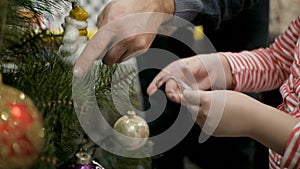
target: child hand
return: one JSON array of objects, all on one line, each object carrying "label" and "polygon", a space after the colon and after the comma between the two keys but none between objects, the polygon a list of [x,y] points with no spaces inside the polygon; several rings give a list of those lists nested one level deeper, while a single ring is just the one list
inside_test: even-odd
[{"label": "child hand", "polygon": [[299,123],[299,119],[270,106],[264,104],[242,93],[226,90],[206,91],[184,90],[182,98],[183,102],[192,114],[197,124],[201,126],[202,130],[209,135],[224,137],[250,137],[260,142],[278,153],[283,154],[290,134],[297,123]]},{"label": "child hand", "polygon": [[[147,94],[152,95],[160,87],[166,82],[165,90],[168,97],[173,101],[180,103],[181,101],[182,90],[189,88],[195,90],[221,89],[232,88],[232,83],[231,70],[229,64],[225,58],[216,54],[212,54],[208,55],[198,55],[196,56],[178,60],[173,62],[163,69],[153,80],[147,90]],[[182,84],[185,84],[189,87],[182,86]]]},{"label": "child hand", "polygon": [[191,90],[184,90],[183,95],[183,102],[195,118],[196,123],[199,124],[206,133],[215,135],[216,136],[237,137],[238,136],[249,136],[252,129],[251,127],[254,124],[253,117],[256,116],[257,109],[261,109],[264,108],[264,104],[261,103],[246,95],[242,93],[232,91],[222,90],[211,91]]}]

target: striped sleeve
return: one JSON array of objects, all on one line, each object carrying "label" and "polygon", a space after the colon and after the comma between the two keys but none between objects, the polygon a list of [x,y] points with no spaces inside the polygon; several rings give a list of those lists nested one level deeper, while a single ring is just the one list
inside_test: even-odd
[{"label": "striped sleeve", "polygon": [[299,169],[300,167],[300,121],[294,128],[289,137],[285,152],[281,162],[281,167],[283,167],[291,169]]},{"label": "striped sleeve", "polygon": [[270,90],[278,88],[286,80],[290,73],[290,68],[294,60],[294,51],[297,41],[299,37],[300,27],[300,16],[298,18],[292,21],[292,22],[286,31],[278,37],[276,39],[274,43],[267,48],[262,48],[250,51],[243,51],[239,53],[233,53],[229,52],[219,53],[227,58],[232,69],[233,79],[235,86],[234,90],[238,91],[249,92],[258,92]]}]

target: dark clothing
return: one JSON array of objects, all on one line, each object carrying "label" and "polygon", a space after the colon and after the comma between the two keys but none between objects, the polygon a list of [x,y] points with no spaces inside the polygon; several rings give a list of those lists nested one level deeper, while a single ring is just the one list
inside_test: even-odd
[{"label": "dark clothing", "polygon": [[[215,30],[221,26],[222,22],[231,20],[236,17],[242,14],[247,12],[252,9],[261,8],[257,6],[259,6],[263,3],[258,0],[175,0],[175,15],[185,19],[191,22],[196,25],[204,25],[210,29]],[[268,12],[269,8],[262,7],[264,12]],[[261,13],[262,11],[258,11],[254,11]],[[266,0],[261,0],[262,2]],[[248,18],[243,18],[246,19]]]}]

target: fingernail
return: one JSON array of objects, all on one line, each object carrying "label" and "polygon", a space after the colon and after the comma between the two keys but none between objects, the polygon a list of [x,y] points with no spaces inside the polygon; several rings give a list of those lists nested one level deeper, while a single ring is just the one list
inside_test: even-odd
[{"label": "fingernail", "polygon": [[181,103],[182,101],[180,94],[173,93],[169,95],[169,98],[174,101],[178,103]]},{"label": "fingernail", "polygon": [[73,72],[73,75],[76,77],[82,77],[83,76],[83,72],[82,68],[78,67],[76,67]]}]

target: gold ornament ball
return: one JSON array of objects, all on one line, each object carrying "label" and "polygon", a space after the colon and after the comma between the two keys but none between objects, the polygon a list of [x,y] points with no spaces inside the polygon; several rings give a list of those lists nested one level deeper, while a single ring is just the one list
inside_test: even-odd
[{"label": "gold ornament ball", "polygon": [[81,21],[85,21],[87,20],[89,16],[88,12],[85,11],[84,8],[80,7],[82,6],[78,6],[74,8],[70,11],[70,16],[73,20],[74,19]]},{"label": "gold ornament ball", "polygon": [[27,169],[31,167],[35,162],[38,158],[41,151],[44,145],[44,130],[41,116],[37,109],[31,100],[22,92],[16,89],[9,86],[3,84],[2,82],[1,73],[0,75],[0,169]]},{"label": "gold ornament ball", "polygon": [[127,115],[125,115],[116,121],[114,125],[115,133],[114,131],[114,136],[120,145],[124,147],[125,149],[130,150],[135,150],[141,148],[147,141],[149,137],[149,127],[146,121],[142,118],[136,115],[134,111],[128,111]]}]

